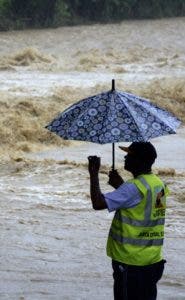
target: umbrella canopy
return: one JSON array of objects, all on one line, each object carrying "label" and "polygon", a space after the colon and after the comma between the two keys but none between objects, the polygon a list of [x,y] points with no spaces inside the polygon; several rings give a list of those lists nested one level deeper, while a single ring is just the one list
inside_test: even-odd
[{"label": "umbrella canopy", "polygon": [[76,140],[87,141],[102,144],[120,142],[146,141],[159,136],[176,133],[177,128],[181,122],[169,112],[153,104],[148,100],[132,94],[116,90],[114,87],[114,79],[112,82],[112,90],[95,95],[82,100],[74,104],[61,113],[45,127],[55,133],[64,139],[71,140]]}]

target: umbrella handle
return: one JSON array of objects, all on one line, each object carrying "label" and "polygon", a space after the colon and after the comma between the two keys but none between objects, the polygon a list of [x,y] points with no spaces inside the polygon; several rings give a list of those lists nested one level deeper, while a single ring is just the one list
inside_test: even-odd
[{"label": "umbrella handle", "polygon": [[115,89],[115,79],[112,79],[112,91],[111,89],[112,93]]},{"label": "umbrella handle", "polygon": [[112,170],[115,170],[115,143],[112,143]]}]

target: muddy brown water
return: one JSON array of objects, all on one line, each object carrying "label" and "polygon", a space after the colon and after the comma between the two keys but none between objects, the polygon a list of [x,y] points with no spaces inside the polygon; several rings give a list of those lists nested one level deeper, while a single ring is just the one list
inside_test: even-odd
[{"label": "muddy brown water", "polygon": [[[111,88],[111,79],[116,78],[116,88],[136,93],[148,98],[173,112],[185,122],[185,18],[180,18],[151,21],[128,21],[117,24],[68,27],[54,29],[0,32],[0,132],[1,146],[0,150],[1,160],[0,171],[1,207],[0,230],[1,241],[0,254],[1,263],[0,272],[0,299],[41,300],[112,299],[112,275],[111,264],[105,253],[106,239],[112,217],[107,211],[96,212],[92,210],[89,197],[89,181],[86,156],[96,153],[102,157],[101,184],[103,192],[111,188],[107,186],[107,175],[111,162],[111,145],[100,147],[96,145],[63,141],[47,132],[44,127],[57,113],[81,98]],[[163,277],[159,284],[159,300],[178,300],[185,299],[185,265],[184,261],[185,213],[185,130],[183,125],[176,135],[153,140],[159,155],[154,169],[170,187],[171,193],[168,200],[164,253],[167,263]],[[116,148],[116,165],[125,178],[131,176],[122,171],[123,155]]]}]

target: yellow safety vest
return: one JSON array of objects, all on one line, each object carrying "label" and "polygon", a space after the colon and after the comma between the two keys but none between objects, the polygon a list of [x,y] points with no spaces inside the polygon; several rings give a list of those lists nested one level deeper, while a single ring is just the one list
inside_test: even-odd
[{"label": "yellow safety vest", "polygon": [[162,258],[162,248],[164,236],[165,211],[166,209],[166,197],[168,194],[168,189],[160,179],[160,178],[153,174],[145,174],[139,176],[136,178],[128,181],[135,184],[141,193],[142,194],[142,198],[139,204],[131,208],[117,210],[113,219],[108,238],[107,245],[107,255],[116,261],[131,265],[143,266],[159,262]]}]

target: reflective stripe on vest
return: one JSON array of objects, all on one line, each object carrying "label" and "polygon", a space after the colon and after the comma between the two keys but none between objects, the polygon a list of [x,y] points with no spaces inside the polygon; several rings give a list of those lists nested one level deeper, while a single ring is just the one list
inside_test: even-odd
[{"label": "reflective stripe on vest", "polygon": [[145,246],[159,246],[163,245],[163,240],[165,239],[155,239],[151,240],[150,238],[150,240],[136,239],[132,238],[122,237],[119,235],[118,235],[115,233],[110,229],[109,235],[115,240],[123,244],[127,244],[126,243],[134,245]]},{"label": "reflective stripe on vest", "polygon": [[118,213],[115,214],[115,218],[123,223],[134,226],[136,226],[151,227],[159,225],[164,225],[166,219],[162,218],[154,220],[150,220],[151,213],[152,209],[152,198],[151,191],[150,187],[144,178],[142,177],[137,179],[144,185],[147,190],[147,199],[145,211],[145,215],[144,220],[136,220],[128,218],[129,217],[122,216]]}]

